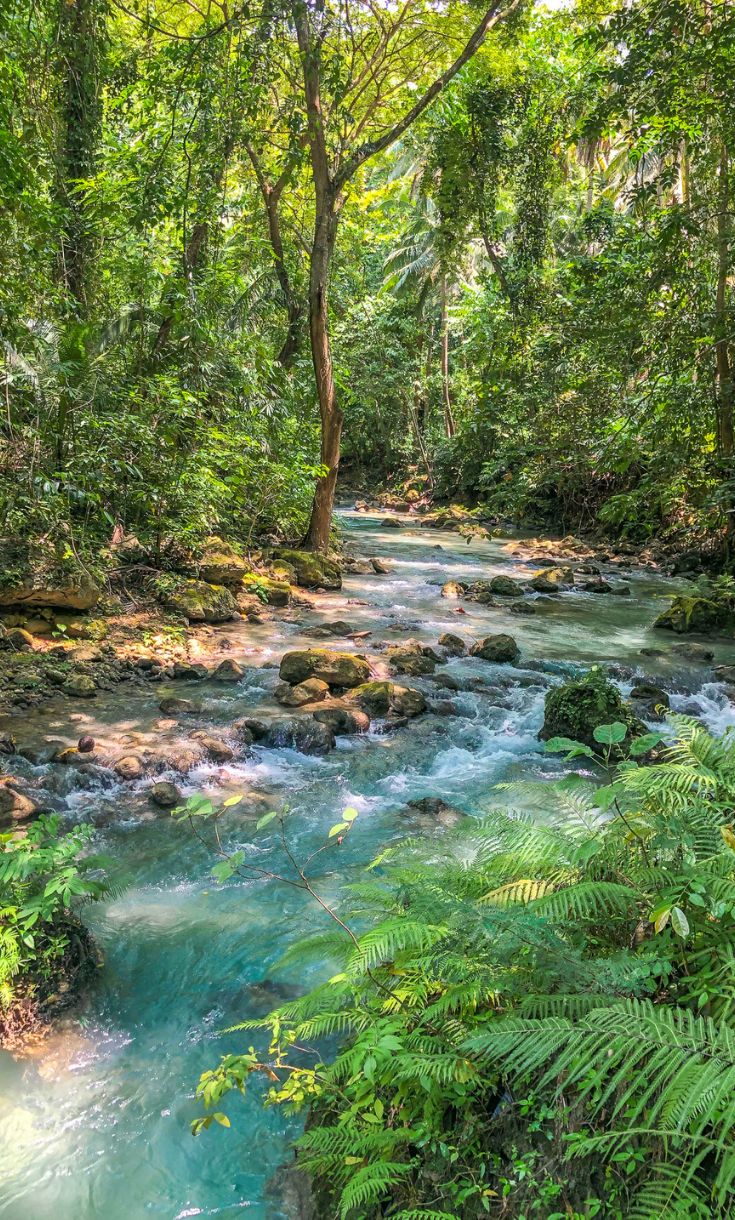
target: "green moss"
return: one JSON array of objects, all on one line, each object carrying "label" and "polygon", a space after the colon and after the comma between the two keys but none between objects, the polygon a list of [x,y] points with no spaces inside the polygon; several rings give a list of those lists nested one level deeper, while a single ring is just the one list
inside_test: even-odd
[{"label": "green moss", "polygon": [[628,739],[641,735],[646,732],[645,726],[636,716],[631,705],[624,701],[617,687],[605,677],[599,669],[592,669],[586,676],[554,688],[546,695],[544,723],[539,735],[543,741],[559,736],[569,738],[597,748],[593,735],[594,729],[600,725],[620,721],[628,726]]},{"label": "green moss", "polygon": [[290,565],[296,575],[297,584],[302,587],[309,588],[340,589],[342,584],[341,572],[337,563],[328,557],[312,552],[283,548],[279,548],[276,554],[276,558]]},{"label": "green moss", "polygon": [[655,620],[654,627],[673,631],[679,634],[694,633],[705,634],[709,633],[732,634],[735,630],[735,614],[727,603],[696,596],[677,596],[669,607]]}]

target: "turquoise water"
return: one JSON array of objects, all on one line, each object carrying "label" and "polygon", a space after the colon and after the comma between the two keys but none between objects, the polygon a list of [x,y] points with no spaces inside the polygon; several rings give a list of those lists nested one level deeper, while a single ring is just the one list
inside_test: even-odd
[{"label": "turquoise water", "polygon": [[[233,881],[219,888],[210,875],[212,856],[186,829],[165,815],[152,815],[144,790],[94,780],[82,791],[72,769],[35,767],[19,762],[17,767],[58,809],[99,826],[98,848],[112,857],[121,892],[87,914],[106,961],[87,1005],[29,1059],[0,1056],[0,1215],[7,1220],[142,1220],[146,1217],[239,1216],[273,1220],[295,1215],[279,1197],[280,1173],[298,1125],[274,1109],[263,1109],[256,1090],[229,1106],[233,1127],[191,1138],[188,1124],[199,1112],[192,1095],[199,1073],[247,1040],[218,1032],[243,1018],[257,1015],[316,980],[314,971],[285,972],[277,964],[285,947],[325,920],[300,894],[282,884]],[[450,629],[470,640],[491,631],[511,631],[522,646],[521,660],[515,668],[462,659],[442,668],[463,680],[484,678],[488,686],[455,694],[437,690],[429,679],[405,681],[456,704],[456,716],[429,715],[392,734],[343,739],[327,758],[309,758],[288,750],[257,749],[224,767],[204,766],[187,776],[186,791],[246,792],[247,800],[226,819],[226,839],[268,869],[285,866],[274,837],[253,827],[264,807],[287,804],[290,841],[297,858],[305,858],[348,803],[361,813],[346,846],[331,852],[317,885],[324,897],[337,902],[343,882],[353,878],[387,840],[432,828],[406,814],[405,802],[431,794],[474,815],[498,801],[492,785],[511,777],[553,777],[561,764],[543,755],[537,739],[546,689],[577,664],[616,661],[624,690],[635,672],[663,679],[675,707],[698,712],[716,731],[735,721],[730,703],[707,669],[639,656],[641,646],[665,647],[672,641],[649,627],[673,589],[657,574],[632,572],[630,599],[569,593],[529,618],[465,603],[466,615],[438,595],[442,579],[476,579],[499,572],[523,576],[535,566],[510,557],[503,541],[468,545],[456,535],[409,529],[380,531],[377,519],[346,513],[343,522],[357,553],[382,555],[394,566],[388,577],[350,577],[340,595],[323,595],[300,622],[227,628],[233,656],[252,668],[237,688],[192,687],[205,702],[201,716],[186,726],[225,729],[236,716],[272,714],[277,659],[286,649],[306,642],[301,629],[338,616],[374,633],[370,642],[418,637],[430,641]],[[82,730],[111,741],[141,744],[182,732],[155,726],[162,687],[109,693],[73,716],[61,708],[13,727],[16,735],[74,742]],[[717,659],[732,661],[733,648],[721,647]],[[178,682],[174,693],[191,694]]]}]

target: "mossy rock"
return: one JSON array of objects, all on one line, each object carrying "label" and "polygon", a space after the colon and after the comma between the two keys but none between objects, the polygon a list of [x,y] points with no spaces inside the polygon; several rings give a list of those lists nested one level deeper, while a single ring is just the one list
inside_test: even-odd
[{"label": "mossy rock", "polygon": [[407,688],[389,681],[374,681],[364,683],[350,692],[349,699],[354,702],[371,717],[380,717],[395,713],[400,716],[412,717],[422,714],[427,708],[426,700],[422,693],[412,688]]},{"label": "mossy rock", "polygon": [[319,679],[331,687],[342,688],[352,688],[366,682],[370,675],[369,665],[364,656],[322,649],[290,651],[283,656],[280,667],[280,678],[294,686],[313,678]]},{"label": "mossy rock", "polygon": [[340,589],[342,585],[342,576],[338,564],[333,560],[323,555],[312,552],[284,548],[280,548],[276,553],[275,558],[288,564],[295,572],[296,583],[301,587],[310,589],[321,588],[332,590]]},{"label": "mossy rock", "polygon": [[543,593],[557,593],[574,588],[574,574],[571,567],[552,567],[536,571],[531,581],[531,586],[535,591]]},{"label": "mossy rock", "polygon": [[491,593],[501,597],[517,598],[523,596],[523,589],[519,582],[508,576],[504,575],[499,575],[492,578],[489,585]]},{"label": "mossy rock", "polygon": [[249,572],[242,577],[242,588],[247,592],[255,595],[264,603],[279,607],[287,606],[291,599],[291,588],[288,581],[282,580],[252,572]]},{"label": "mossy rock", "polygon": [[68,544],[62,538],[56,541],[32,539],[6,538],[0,540],[0,606],[47,607],[86,611],[95,605],[100,595],[99,587],[87,568],[82,565]]},{"label": "mossy rock", "polygon": [[207,583],[229,586],[238,586],[243,577],[250,571],[250,564],[227,542],[216,536],[212,536],[205,541],[199,565],[200,577]]},{"label": "mossy rock", "polygon": [[638,718],[630,704],[624,701],[617,687],[598,670],[593,669],[581,679],[572,680],[550,690],[545,699],[544,722],[539,735],[542,741],[557,737],[566,737],[598,749],[593,734],[598,725],[622,722],[629,728],[626,740],[645,734],[647,728]]},{"label": "mossy rock", "polygon": [[680,634],[696,633],[701,634],[721,634],[732,635],[735,631],[735,612],[725,603],[697,596],[676,596],[668,609],[658,616],[654,623],[655,628],[670,630]]},{"label": "mossy rock", "polygon": [[232,592],[223,586],[192,579],[173,581],[169,578],[159,580],[158,591],[159,599],[166,609],[181,614],[191,622],[220,623],[229,621],[237,611],[238,607]]}]

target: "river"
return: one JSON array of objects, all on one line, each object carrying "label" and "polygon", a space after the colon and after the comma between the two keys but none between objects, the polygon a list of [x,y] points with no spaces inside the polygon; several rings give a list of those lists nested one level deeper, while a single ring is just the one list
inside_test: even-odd
[{"label": "river", "polygon": [[[96,848],[111,857],[115,894],[84,914],[104,953],[105,965],[86,1005],[29,1059],[0,1055],[0,1215],[6,1220],[130,1220],[208,1216],[277,1220],[294,1215],[279,1199],[278,1173],[299,1123],[262,1106],[256,1088],[229,1106],[234,1126],[191,1137],[188,1123],[200,1112],[192,1096],[198,1076],[224,1053],[253,1039],[218,1032],[239,1020],[259,1014],[320,978],[318,967],[278,969],[278,957],[296,938],[324,926],[324,917],[287,886],[233,880],[220,887],[211,878],[212,858],[185,826],[148,805],[145,786],[115,784],[108,774],[79,787],[74,768],[39,767],[11,758],[8,764],[42,790],[49,805],[99,826]],[[344,846],[331,852],[317,888],[332,901],[384,844],[410,832],[433,833],[426,820],[405,813],[406,802],[433,795],[474,816],[501,800],[493,785],[508,779],[555,777],[563,767],[537,741],[546,689],[581,664],[612,663],[625,692],[634,673],[656,679],[671,693],[672,707],[698,714],[718,733],[735,721],[735,710],[707,667],[686,665],[679,656],[641,657],[642,646],[667,650],[674,640],[649,626],[675,590],[673,582],[644,569],[626,571],[631,597],[565,594],[528,617],[464,602],[465,616],[439,592],[446,578],[474,580],[500,573],[526,577],[536,565],[510,554],[507,539],[467,544],[457,534],[411,528],[381,529],[379,517],[345,512],[341,521],[355,553],[385,557],[393,569],[388,576],[349,576],[340,594],[324,594],[301,621],[229,627],[233,657],[249,669],[237,686],[181,683],[102,694],[70,720],[69,704],[31,715],[13,728],[21,742],[46,736],[72,744],[83,730],[99,738],[143,742],[154,738],[162,694],[190,695],[204,701],[195,725],[221,733],[235,717],[269,714],[281,653],[314,643],[301,630],[338,617],[373,633],[370,641],[416,638],[431,642],[448,629],[468,639],[508,630],[522,649],[514,667],[461,658],[441,668],[464,684],[481,677],[487,685],[454,693],[438,690],[430,678],[402,680],[455,705],[455,715],[427,715],[389,734],[339,738],[337,749],[326,757],[309,757],[287,749],[254,748],[226,766],[201,766],[186,777],[185,792],[246,793],[225,821],[227,845],[244,847],[266,868],[283,864],[274,834],[254,831],[258,809],[287,804],[290,843],[302,860],[349,804],[360,809],[360,818]],[[716,647],[717,661],[733,661],[734,649],[726,644]],[[349,640],[333,646],[359,651]]]}]

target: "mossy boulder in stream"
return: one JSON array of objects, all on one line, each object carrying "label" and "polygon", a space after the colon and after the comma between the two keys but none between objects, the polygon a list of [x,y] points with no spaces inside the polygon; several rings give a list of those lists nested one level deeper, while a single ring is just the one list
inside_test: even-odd
[{"label": "mossy boulder in stream", "polygon": [[294,686],[313,678],[319,679],[330,687],[343,688],[354,688],[367,681],[370,675],[370,667],[364,656],[322,649],[309,649],[289,652],[282,657],[279,673],[282,680]]},{"label": "mossy boulder in stream", "polygon": [[621,722],[628,727],[628,739],[642,735],[647,731],[645,725],[639,720],[630,704],[624,701],[617,687],[597,669],[593,669],[582,678],[567,682],[552,689],[546,696],[543,726],[539,734],[540,740],[549,740],[555,737],[566,737],[595,748],[594,729],[600,725]]},{"label": "mossy boulder in stream", "polygon": [[279,548],[274,557],[289,565],[295,572],[297,585],[309,589],[322,588],[328,590],[341,589],[342,579],[340,568],[335,561],[323,555],[312,552],[283,548]]},{"label": "mossy boulder in stream", "polygon": [[658,616],[654,623],[655,628],[670,630],[680,634],[693,633],[706,634],[710,633],[732,635],[735,631],[735,612],[726,602],[698,596],[676,596],[668,609]]},{"label": "mossy boulder in stream", "polygon": [[211,584],[200,580],[171,578],[167,576],[159,579],[157,590],[159,599],[166,608],[182,615],[191,622],[202,622],[216,624],[231,620],[238,610],[237,603],[230,590],[221,585]]},{"label": "mossy boulder in stream", "polygon": [[255,595],[264,603],[278,607],[283,607],[289,605],[291,598],[291,588],[288,580],[282,580],[252,572],[248,572],[242,578],[242,588],[247,592]]},{"label": "mossy boulder in stream", "polygon": [[407,688],[389,681],[373,681],[364,683],[351,691],[349,698],[371,717],[383,717],[392,713],[400,716],[411,717],[419,715],[427,709],[426,700],[422,693],[412,688]]},{"label": "mossy boulder in stream", "polygon": [[243,577],[251,571],[251,565],[241,556],[234,549],[229,543],[216,536],[210,536],[204,544],[199,564],[201,578],[209,584],[238,586]]}]

